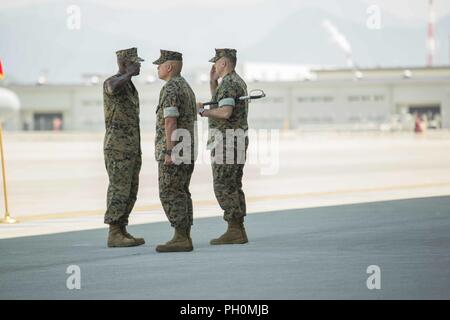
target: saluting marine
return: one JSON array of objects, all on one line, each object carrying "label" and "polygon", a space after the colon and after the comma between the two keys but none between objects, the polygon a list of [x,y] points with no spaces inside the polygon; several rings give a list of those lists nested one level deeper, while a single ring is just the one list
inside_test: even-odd
[{"label": "saluting marine", "polygon": [[[229,224],[226,232],[218,238],[210,241],[211,245],[232,244],[243,244],[249,242],[244,225],[244,218],[246,214],[246,206],[245,195],[242,189],[242,180],[248,142],[247,132],[248,128],[247,118],[248,114],[248,100],[242,100],[238,99],[247,95],[247,87],[244,81],[235,71],[237,58],[235,49],[224,48],[215,50],[217,54],[209,61],[213,63],[210,74],[210,87],[213,103],[208,103],[211,109],[205,109],[202,102],[197,103],[198,113],[203,117],[208,117],[209,129],[208,147],[211,151],[212,166],[214,190],[216,198],[220,206],[224,211],[224,219]],[[219,86],[218,82],[219,78],[223,78]]]},{"label": "saluting marine", "polygon": [[103,86],[104,110],[106,132],[104,139],[104,156],[106,169],[109,177],[109,184],[107,194],[107,207],[103,222],[109,225],[108,247],[126,247],[142,245],[146,242],[141,238],[135,238],[127,232],[126,228],[130,214],[136,202],[139,184],[139,175],[141,167],[141,155],[139,113],[139,95],[130,78],[139,74],[142,60],[137,54],[137,48],[116,51],[119,70],[117,74],[106,79]]}]

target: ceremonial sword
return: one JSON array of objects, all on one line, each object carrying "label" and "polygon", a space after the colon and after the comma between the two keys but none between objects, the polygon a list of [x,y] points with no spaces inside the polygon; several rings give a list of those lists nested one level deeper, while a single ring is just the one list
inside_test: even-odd
[{"label": "ceremonial sword", "polygon": [[[255,90],[251,90],[249,94],[245,96],[241,96],[241,97],[234,99],[237,101],[235,102],[242,101],[249,101],[266,97],[266,96],[263,90],[259,89],[253,89]],[[218,105],[218,102],[212,101],[204,103],[203,102],[203,106],[214,105]]]}]

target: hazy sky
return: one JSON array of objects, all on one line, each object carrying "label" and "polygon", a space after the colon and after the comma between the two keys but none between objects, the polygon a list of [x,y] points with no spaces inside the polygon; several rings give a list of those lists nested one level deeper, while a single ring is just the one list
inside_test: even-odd
[{"label": "hazy sky", "polygon": [[[268,0],[169,0],[93,0],[91,2],[96,2],[113,7],[138,7],[147,8],[151,7],[154,10],[161,10],[173,7],[177,8],[185,6],[191,6],[202,8],[206,7],[219,9],[224,6],[235,6],[244,10],[256,6],[264,6]],[[324,5],[318,2],[317,6],[330,10],[335,11],[333,7],[340,2],[362,2],[368,5],[379,5],[382,10],[406,20],[426,20],[426,14],[429,0],[342,0],[336,1],[330,0],[328,4]],[[0,8],[27,6],[31,4],[50,2],[52,0],[0,0]],[[277,0],[278,6],[278,10],[282,11],[289,12],[293,9],[302,7],[308,1],[300,0]],[[437,18],[450,13],[450,0],[434,0],[436,11]]]}]

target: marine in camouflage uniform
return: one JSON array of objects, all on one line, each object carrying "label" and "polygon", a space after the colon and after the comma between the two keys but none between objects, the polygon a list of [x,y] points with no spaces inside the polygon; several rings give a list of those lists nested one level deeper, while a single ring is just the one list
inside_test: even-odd
[{"label": "marine in camouflage uniform", "polygon": [[[153,63],[157,65],[159,74],[161,68],[165,68],[172,62],[178,63],[179,70],[174,72],[171,68],[170,75],[162,78],[166,82],[161,90],[156,115],[155,159],[158,163],[158,173],[159,197],[165,213],[171,225],[175,230],[174,238],[165,244],[157,246],[156,250],[160,252],[193,251],[192,240],[190,236],[190,230],[193,223],[193,207],[189,185],[194,168],[195,154],[195,142],[196,134],[195,130],[196,112],[195,94],[187,82],[180,74],[182,63],[182,54],[174,51],[161,50],[161,57]],[[166,139],[167,124],[168,119],[176,119],[176,132],[184,135],[182,139],[174,144],[169,151]],[[166,157],[171,158],[175,163],[167,163]]]},{"label": "marine in camouflage uniform", "polygon": [[[236,49],[223,48],[225,49],[216,49],[216,55],[209,61],[215,63],[213,67],[214,72],[218,72],[218,68],[222,68],[222,81],[216,88],[212,87],[212,101],[218,103],[211,105],[210,110],[205,110],[199,105],[200,115],[208,117],[209,130],[208,149],[211,149],[211,154],[214,190],[216,198],[220,206],[224,211],[224,219],[228,224],[228,229],[220,238],[211,240],[211,244],[240,244],[248,242],[243,222],[246,215],[246,206],[245,195],[242,189],[243,172],[248,144],[248,138],[247,134],[248,126],[247,118],[248,114],[248,100],[240,101],[239,97],[247,95],[247,86],[241,77],[235,72],[236,58]],[[222,112],[221,108],[227,108],[231,111],[226,115],[218,117],[217,111]],[[217,136],[216,132],[221,134]]]},{"label": "marine in camouflage uniform", "polygon": [[104,222],[110,225],[110,232],[107,246],[113,247],[132,246],[146,243],[142,238],[135,238],[126,231],[130,214],[136,201],[139,184],[139,175],[141,167],[141,155],[139,119],[139,98],[138,93],[131,80],[132,76],[139,74],[140,62],[144,60],[138,57],[136,48],[116,51],[119,67],[119,72],[105,80],[103,87],[104,111],[106,132],[104,139],[104,160],[109,179],[109,184],[107,194],[107,207],[104,218]]}]

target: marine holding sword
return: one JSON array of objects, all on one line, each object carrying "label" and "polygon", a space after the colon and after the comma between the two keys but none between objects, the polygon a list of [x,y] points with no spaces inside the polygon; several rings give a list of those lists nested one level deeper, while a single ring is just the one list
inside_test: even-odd
[{"label": "marine holding sword", "polygon": [[[203,117],[208,117],[209,134],[208,147],[211,151],[211,158],[215,196],[220,206],[224,211],[224,219],[229,224],[226,232],[218,238],[210,241],[211,245],[234,244],[243,244],[249,242],[244,225],[244,218],[246,214],[246,206],[245,195],[242,189],[242,181],[244,164],[249,141],[247,136],[248,124],[247,120],[248,114],[248,99],[238,99],[247,96],[247,85],[235,70],[237,59],[235,49],[224,48],[215,50],[217,54],[209,61],[213,63],[210,74],[210,89],[212,97],[212,103],[197,103],[198,114]],[[227,137],[231,131],[233,133],[231,141]],[[204,105],[210,105],[210,109],[205,109]],[[217,81],[222,78],[220,85]]]}]

